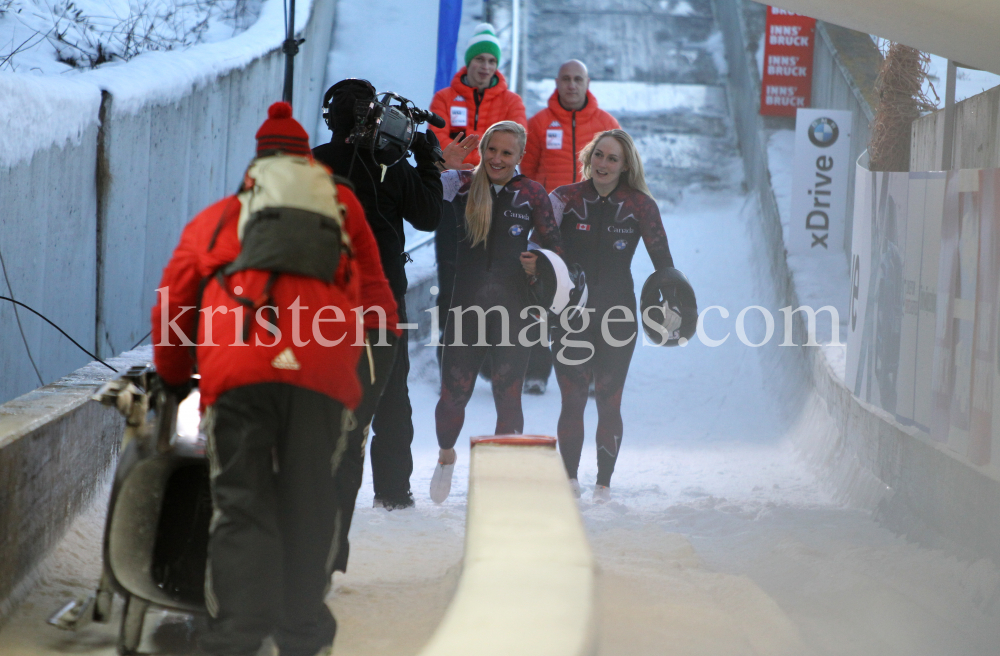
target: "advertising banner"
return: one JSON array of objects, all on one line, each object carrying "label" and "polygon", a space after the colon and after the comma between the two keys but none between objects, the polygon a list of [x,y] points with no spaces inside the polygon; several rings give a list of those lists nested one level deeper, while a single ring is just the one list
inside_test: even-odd
[{"label": "advertising banner", "polygon": [[997,467],[1000,451],[1000,399],[1000,169],[902,173],[869,172],[864,154],[857,164],[847,349],[847,385],[855,396],[892,414],[901,424],[914,426],[973,464]]},{"label": "advertising banner", "polygon": [[846,377],[845,382],[854,395],[861,397],[864,378],[859,375],[860,360],[866,315],[871,263],[871,249],[873,226],[872,198],[879,174],[867,170],[867,152],[859,158],[855,169],[856,173],[850,275],[850,290],[847,347]]},{"label": "advertising banner", "polygon": [[766,20],[764,59],[760,111],[761,115],[794,116],[797,109],[810,107],[815,26],[815,19],[795,14],[786,10],[768,6]]},{"label": "advertising banner", "polygon": [[910,173],[911,180],[919,178],[924,184],[923,231],[918,289],[917,344],[914,390],[914,426],[925,432],[930,433],[932,406],[931,382],[933,375],[934,349],[937,319],[937,289],[941,236],[946,180],[946,173],[942,172]]},{"label": "advertising banner", "polygon": [[840,249],[844,239],[848,177],[854,173],[850,155],[852,112],[839,110],[799,109],[796,115],[795,143],[788,250],[790,254],[804,255],[829,252],[833,249]]},{"label": "advertising banner", "polygon": [[919,298],[920,274],[924,233],[924,220],[926,212],[927,180],[920,172],[909,175],[907,195],[906,237],[901,242],[903,246],[902,278],[903,282],[902,315],[900,329],[896,416],[903,425],[915,425],[916,407],[917,361],[919,350]]},{"label": "advertising banner", "polygon": [[978,169],[948,172],[942,221],[937,290],[937,308],[932,385],[932,400],[931,437],[964,456],[968,454],[971,411],[972,363],[976,297],[976,283],[978,275],[980,199]]},{"label": "advertising banner", "polygon": [[462,0],[440,0],[439,11],[437,50],[437,60],[434,91],[448,87],[456,71],[456,52],[458,36],[462,15]]},{"label": "advertising banner", "polygon": [[848,386],[856,396],[896,415],[899,394],[900,352],[905,299],[903,255],[905,251],[906,215],[909,198],[909,176],[905,173],[866,172],[863,180],[859,176],[858,185],[864,184],[862,196],[857,196],[861,186],[856,187],[856,199],[865,201],[863,225],[855,223],[852,256],[852,288],[848,350]]},{"label": "advertising banner", "polygon": [[997,318],[998,286],[1000,282],[1000,201],[1000,170],[985,170],[980,172],[980,190],[979,251],[972,373],[972,392],[969,449],[969,459],[973,464],[982,465],[990,462],[993,445],[993,421],[998,349]]}]

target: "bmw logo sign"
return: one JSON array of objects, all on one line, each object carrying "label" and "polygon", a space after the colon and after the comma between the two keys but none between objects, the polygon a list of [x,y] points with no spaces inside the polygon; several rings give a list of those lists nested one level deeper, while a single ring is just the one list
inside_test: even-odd
[{"label": "bmw logo sign", "polygon": [[839,134],[839,129],[836,123],[832,119],[825,117],[819,117],[810,124],[808,131],[808,136],[811,143],[817,147],[823,148],[831,146],[837,141]]},{"label": "bmw logo sign", "polygon": [[509,230],[509,234],[513,236],[519,236],[523,232],[524,228],[520,225],[513,225]]},{"label": "bmw logo sign", "polygon": [[625,249],[627,245],[627,240],[622,239],[617,241],[613,244],[613,245],[615,249],[620,251]]}]

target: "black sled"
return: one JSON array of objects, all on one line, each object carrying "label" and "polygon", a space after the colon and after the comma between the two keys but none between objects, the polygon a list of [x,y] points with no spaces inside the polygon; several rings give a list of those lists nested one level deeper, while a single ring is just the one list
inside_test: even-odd
[{"label": "black sled", "polygon": [[179,395],[167,390],[151,365],[131,368],[123,377],[105,384],[93,397],[103,404],[115,406],[126,418],[126,429],[112,486],[102,545],[103,571],[98,590],[92,596],[66,604],[48,622],[71,631],[90,621],[109,622],[115,593],[125,599],[117,648],[121,655],[137,654],[146,613],[151,606],[194,615],[205,614],[204,582],[209,526],[212,514],[208,463],[201,439],[176,434]]}]

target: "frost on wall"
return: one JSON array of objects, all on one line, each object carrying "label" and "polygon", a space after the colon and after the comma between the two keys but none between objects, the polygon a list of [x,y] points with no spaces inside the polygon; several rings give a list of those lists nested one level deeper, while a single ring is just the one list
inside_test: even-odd
[{"label": "frost on wall", "polygon": [[0,167],[9,167],[29,158],[38,150],[54,145],[61,146],[68,142],[78,146],[86,128],[97,124],[101,100],[100,89],[93,85],[62,77],[50,78],[17,75],[0,72]]}]

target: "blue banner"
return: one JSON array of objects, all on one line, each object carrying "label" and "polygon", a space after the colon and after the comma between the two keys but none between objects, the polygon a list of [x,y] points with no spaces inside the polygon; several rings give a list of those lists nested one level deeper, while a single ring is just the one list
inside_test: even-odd
[{"label": "blue banner", "polygon": [[456,71],[456,52],[458,35],[462,14],[462,0],[440,0],[437,54],[437,62],[435,84],[435,92],[450,85],[451,80]]}]

